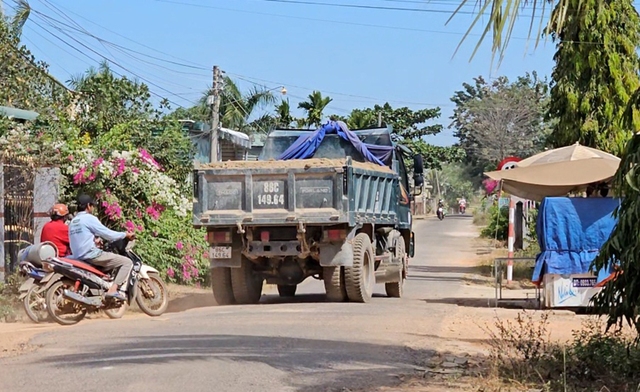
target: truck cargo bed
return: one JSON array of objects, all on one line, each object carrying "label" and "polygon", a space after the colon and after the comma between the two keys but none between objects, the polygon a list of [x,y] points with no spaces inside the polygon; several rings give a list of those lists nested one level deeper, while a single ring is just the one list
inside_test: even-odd
[{"label": "truck cargo bed", "polygon": [[348,156],[347,159],[316,159],[281,161],[233,161],[204,165],[196,168],[194,188],[197,196],[194,205],[194,226],[233,226],[243,222],[255,225],[290,225],[294,222],[302,222],[306,224],[329,224],[346,223],[353,225],[361,223],[394,224],[397,220],[398,176],[390,168],[369,163],[353,162]]}]

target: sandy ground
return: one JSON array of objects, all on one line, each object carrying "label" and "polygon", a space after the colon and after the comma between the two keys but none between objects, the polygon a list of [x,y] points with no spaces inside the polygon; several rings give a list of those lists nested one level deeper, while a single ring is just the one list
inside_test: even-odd
[{"label": "sandy ground", "polygon": [[[410,272],[408,299],[402,301],[403,308],[391,308],[389,300],[368,308],[355,305],[349,308],[352,314],[344,314],[345,304],[315,304],[316,296],[299,297],[301,302],[280,305],[281,301],[274,296],[276,287],[266,286],[264,295],[270,296],[272,304],[253,307],[216,307],[210,290],[170,285],[170,304],[165,318],[149,319],[133,309],[123,319],[144,318],[138,324],[172,329],[172,333],[207,330],[222,334],[226,331],[251,336],[260,325],[260,334],[273,327],[273,334],[314,335],[319,331],[304,332],[300,327],[314,317],[322,317],[327,329],[357,325],[372,325],[376,322],[383,322],[384,330],[370,329],[371,341],[399,341],[409,350],[416,353],[416,371],[397,374],[398,386],[342,390],[349,391],[420,392],[478,390],[468,377],[460,377],[458,373],[447,374],[446,369],[426,378],[421,377],[429,367],[462,359],[469,370],[474,371],[487,353],[487,328],[491,328],[496,319],[513,320],[521,310],[490,307],[494,291],[485,278],[474,274],[474,270],[481,258],[479,254],[483,244],[477,240],[477,229],[468,224],[447,222],[445,226],[435,223],[425,224],[421,230],[454,230],[429,244],[429,260],[414,264]],[[0,357],[12,357],[36,349],[42,340],[48,342],[50,351],[66,349],[54,344],[52,334],[46,333],[62,327],[49,323],[41,325],[20,322],[11,324],[0,323]],[[560,341],[570,339],[572,331],[579,328],[586,317],[567,311],[548,311],[552,338]],[[99,315],[83,322],[75,331],[95,330],[103,334],[108,333],[108,323],[100,325]],[[287,326],[281,317],[268,318],[278,313],[296,312],[299,326]],[[351,334],[348,329],[343,332],[336,332],[335,339],[344,338],[341,342],[358,341],[361,337]],[[73,343],[75,339],[67,333],[72,329],[61,328],[59,337]],[[322,353],[340,350],[344,342],[329,350],[321,347]],[[504,295],[523,296],[523,291],[511,290]],[[312,305],[318,315],[304,313]],[[371,358],[368,349],[363,349],[362,358]],[[435,355],[418,354],[436,351]],[[257,378],[265,380],[267,372]],[[40,356],[50,355],[43,351]],[[385,314],[394,314],[391,319]],[[223,314],[227,317],[215,317]]]},{"label": "sandy ground", "polygon": [[[273,160],[267,161],[229,161],[203,164],[198,167],[202,169],[238,169],[261,168],[303,168],[305,169],[326,167],[331,168],[342,168],[346,162],[344,159],[313,158],[309,159],[284,160],[280,161]],[[352,166],[372,170],[387,172],[393,172],[389,167],[378,165],[374,163],[352,161]]]}]

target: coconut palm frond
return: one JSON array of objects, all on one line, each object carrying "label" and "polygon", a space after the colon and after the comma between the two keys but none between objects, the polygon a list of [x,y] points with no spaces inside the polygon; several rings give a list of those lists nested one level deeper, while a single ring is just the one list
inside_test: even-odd
[{"label": "coconut palm frond", "polygon": [[[548,26],[554,26],[554,31],[557,35],[563,30],[570,4],[568,0],[476,0],[475,5],[476,14],[471,24],[458,45],[454,53],[454,56],[471,33],[480,23],[484,23],[483,30],[469,60],[471,61],[484,41],[490,34],[492,42],[491,48],[494,56],[498,54],[501,61],[509,44],[516,22],[522,17],[522,10],[532,10],[529,23],[528,38],[531,39],[534,32],[534,23],[538,21],[538,28],[535,34],[535,47],[539,44],[540,38],[548,35]],[[471,0],[462,0],[447,22],[448,23],[467,5],[472,4]],[[576,5],[574,0],[574,6],[581,10],[584,2],[578,0]],[[549,13],[550,8],[555,11]]]},{"label": "coconut palm frond", "polygon": [[22,32],[22,29],[30,16],[31,8],[29,4],[26,0],[17,0],[15,8],[15,12],[10,22],[11,29],[16,36],[20,36]]}]

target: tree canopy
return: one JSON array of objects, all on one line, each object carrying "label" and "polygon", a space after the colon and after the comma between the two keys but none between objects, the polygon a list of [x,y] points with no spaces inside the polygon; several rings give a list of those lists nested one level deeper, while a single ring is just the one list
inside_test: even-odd
[{"label": "tree canopy", "polygon": [[[631,121],[632,128],[624,127],[622,117],[632,94],[640,87],[640,61],[637,51],[640,44],[640,18],[631,1],[619,0],[604,2],[593,0],[584,1],[571,0],[569,10],[573,10],[582,5],[585,12],[567,14],[561,25],[557,18],[552,18],[548,31],[557,43],[557,49],[554,59],[556,63],[552,76],[551,99],[547,118],[555,120],[550,141],[555,148],[579,142],[584,145],[620,155],[632,132],[639,124],[635,121]],[[553,13],[563,12],[561,8],[556,8]]]},{"label": "tree canopy", "polygon": [[512,83],[505,77],[500,77],[488,83],[482,76],[475,78],[473,84],[463,83],[463,89],[455,92],[451,100],[456,106],[453,113],[451,126],[455,128],[455,134],[459,139],[461,148],[466,152],[466,162],[478,167],[479,174],[487,167],[495,166],[502,159],[509,156],[527,157],[543,149],[549,129],[544,117],[548,100],[548,85],[545,80],[540,80],[535,72],[518,78]]}]

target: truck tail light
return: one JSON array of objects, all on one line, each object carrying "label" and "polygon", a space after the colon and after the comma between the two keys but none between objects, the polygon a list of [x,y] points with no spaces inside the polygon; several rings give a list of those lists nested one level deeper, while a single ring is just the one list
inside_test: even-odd
[{"label": "truck tail light", "polygon": [[346,231],[341,229],[330,229],[324,231],[324,237],[326,241],[338,241],[346,239]]},{"label": "truck tail light", "polygon": [[261,241],[264,242],[269,242],[270,238],[270,232],[265,230],[266,231],[261,231],[260,236]]},{"label": "truck tail light", "polygon": [[208,233],[208,237],[209,243],[232,243],[232,236],[230,231],[213,231]]}]

